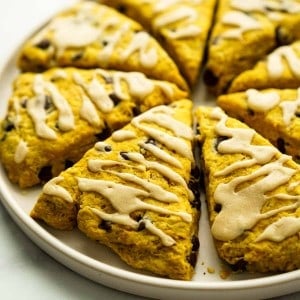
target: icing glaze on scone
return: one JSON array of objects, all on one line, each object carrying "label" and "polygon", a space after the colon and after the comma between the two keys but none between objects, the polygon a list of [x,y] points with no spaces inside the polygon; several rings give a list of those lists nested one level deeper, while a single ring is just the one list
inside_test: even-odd
[{"label": "icing glaze on scone", "polygon": [[262,29],[260,22],[253,17],[246,14],[242,12],[236,11],[228,11],[222,18],[222,22],[223,24],[235,26],[236,28],[226,30],[222,35],[223,38],[234,39],[242,39],[245,32]]},{"label": "icing glaze on scone", "polygon": [[58,176],[53,178],[49,181],[43,186],[43,193],[45,194],[59,197],[68,202],[73,202],[72,196],[70,194],[66,189],[58,185],[58,183],[62,182],[64,179],[62,176]]},{"label": "icing glaze on scone", "polygon": [[[242,128],[230,128],[226,126],[227,117],[219,108],[215,108],[212,112],[211,118],[219,120],[215,128],[218,135],[228,137],[228,139],[220,142],[217,149],[219,153],[241,153],[249,155],[252,158],[233,163],[222,170],[216,171],[215,176],[228,175],[235,170],[253,166],[258,164],[262,166],[250,174],[236,177],[228,182],[219,184],[216,188],[214,195],[215,201],[223,207],[216,217],[212,226],[212,232],[215,238],[222,241],[228,241],[236,238],[255,225],[258,221],[272,216],[284,211],[295,210],[300,207],[300,196],[279,193],[271,196],[265,195],[269,192],[288,182],[295,173],[300,171],[283,165],[291,158],[282,154],[278,160],[273,159],[278,150],[271,146],[254,145],[250,144],[255,133],[252,129]],[[261,210],[263,206],[270,197],[273,198],[293,200],[294,204],[284,205],[278,208],[262,213]],[[273,229],[273,235],[266,234],[259,239],[267,239],[277,241],[279,233]],[[288,230],[280,233],[283,238],[287,238],[292,233]],[[239,189],[238,187],[247,182],[251,182],[249,186]],[[293,226],[293,230],[299,227]]]},{"label": "icing glaze on scone", "polygon": [[280,78],[284,72],[284,68],[283,59],[286,61],[289,68],[293,75],[297,77],[298,78],[300,78],[300,58],[296,53],[292,46],[282,46],[277,49],[269,55],[267,57],[267,69],[268,73],[271,78]]}]

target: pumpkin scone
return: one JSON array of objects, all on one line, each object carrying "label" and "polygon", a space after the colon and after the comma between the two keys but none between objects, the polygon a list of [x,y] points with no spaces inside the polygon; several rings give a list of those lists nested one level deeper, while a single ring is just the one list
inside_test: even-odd
[{"label": "pumpkin scone", "polygon": [[103,2],[113,7],[125,14],[141,23],[148,31],[160,41],[160,43],[178,65],[182,73],[192,88],[196,84],[204,56],[206,43],[211,26],[216,2],[215,0],[190,0],[180,1],[176,0],[170,1],[146,0],[142,1],[136,0],[107,0]]},{"label": "pumpkin scone", "polygon": [[181,280],[190,280],[193,274],[199,245],[197,234],[200,205],[199,198],[194,196],[191,189],[198,187],[193,176],[194,160],[193,156],[192,107],[191,100],[180,100],[168,106],[159,106],[151,109],[132,120],[130,124],[115,132],[103,142],[98,142],[74,165],[46,184],[31,214],[36,219],[41,219],[53,227],[61,229],[71,229],[76,223],[76,216],[78,208],[77,222],[79,229],[89,237],[109,247],[131,266],[138,269],[150,271],[158,275]]},{"label": "pumpkin scone", "polygon": [[298,88],[300,85],[300,41],[293,43],[294,44],[279,47],[269,54],[263,59],[258,62],[252,69],[244,71],[234,79],[228,91],[230,93],[241,91],[244,91],[251,88],[258,89],[275,88],[279,89],[290,88]]},{"label": "pumpkin scone", "polygon": [[236,119],[228,117],[220,108],[199,107],[196,113],[200,133],[199,140],[202,150],[201,160],[205,178],[206,198],[208,205],[211,230],[219,256],[236,270],[247,270],[251,272],[285,272],[300,268],[300,184],[300,166],[293,161],[290,156],[281,153],[264,138],[246,125]]},{"label": "pumpkin scone", "polygon": [[137,71],[145,74],[147,77],[162,80],[173,82],[183,89],[188,90],[186,82],[181,75],[175,63],[157,41],[152,37],[136,22],[109,7],[89,1],[82,1],[77,4],[53,17],[51,21],[28,41],[21,50],[19,56],[18,65],[22,71],[41,71],[55,66],[62,67],[69,66],[83,68],[96,68],[113,69],[121,71]]},{"label": "pumpkin scone", "polygon": [[300,162],[300,89],[285,89],[281,90],[275,89],[268,89],[260,91],[254,89],[250,89],[245,92],[229,94],[220,96],[217,100],[218,105],[230,116],[241,120],[254,129],[266,138],[283,153],[290,155],[298,162]]},{"label": "pumpkin scone", "polygon": [[100,69],[90,70],[85,70],[73,68],[55,68],[42,73],[25,73],[18,76],[13,85],[13,91],[9,101],[7,114],[0,124],[0,159],[8,174],[9,179],[23,188],[32,186],[41,182],[45,182],[75,162],[97,141],[105,139],[112,132],[130,122],[133,116],[154,106],[169,103],[187,96],[187,92],[182,91],[172,83],[147,79],[144,74],[136,72],[109,71]]},{"label": "pumpkin scone", "polygon": [[232,5],[233,1],[229,0],[219,1],[214,24],[208,45],[208,57],[203,76],[204,82],[208,87],[209,91],[216,95],[222,94],[226,92],[233,79],[242,72],[253,67],[257,61],[263,57],[269,52],[273,50],[276,45],[275,25],[269,19],[267,15],[260,12],[249,12],[235,9]]},{"label": "pumpkin scone", "polygon": [[256,1],[231,0],[231,7],[237,10],[243,11],[247,13],[254,13],[252,12],[260,13],[266,15],[272,22],[276,27],[276,37],[277,45],[285,45],[297,40],[300,39],[300,0],[275,0],[254,0]]}]

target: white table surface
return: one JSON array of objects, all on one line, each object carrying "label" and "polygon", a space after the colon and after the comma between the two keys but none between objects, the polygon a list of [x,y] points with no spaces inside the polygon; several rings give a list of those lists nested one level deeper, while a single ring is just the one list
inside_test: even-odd
[{"label": "white table surface", "polygon": [[[75,273],[59,263],[36,246],[22,231],[13,221],[0,202],[0,300],[21,299],[29,299],[33,300],[38,299],[48,300],[73,299],[113,299],[117,300],[136,299],[147,299],[114,290],[93,282]],[[70,5],[76,0],[0,0],[0,68],[1,70],[10,54],[24,37],[45,20],[63,7]],[[278,299],[293,300],[300,299],[300,291],[299,293],[285,296],[273,299]],[[255,290],[253,296],[255,299]]]}]

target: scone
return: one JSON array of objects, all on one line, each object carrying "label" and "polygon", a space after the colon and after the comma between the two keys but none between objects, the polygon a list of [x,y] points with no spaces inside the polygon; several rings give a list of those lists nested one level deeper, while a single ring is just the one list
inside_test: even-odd
[{"label": "scone", "polygon": [[251,88],[257,89],[276,88],[280,89],[289,88],[298,88],[300,85],[300,40],[290,45],[278,47],[263,59],[258,62],[252,69],[244,71],[234,79],[228,91],[230,93],[241,91],[244,91]]},{"label": "scone", "polygon": [[[276,41],[275,26],[266,15],[259,12],[247,12],[243,10],[238,10],[233,7],[231,0],[221,0],[219,3],[211,36],[208,45],[208,56],[203,77],[204,81],[208,87],[209,91],[216,95],[225,94],[232,80],[239,74],[244,71],[253,67],[257,61],[263,57],[276,46]],[[249,2],[242,1],[247,4]]]},{"label": "scone", "polygon": [[107,0],[103,2],[113,7],[141,23],[141,24],[159,40],[161,44],[178,65],[180,70],[191,86],[196,84],[204,55],[206,42],[210,28],[212,23],[216,0],[161,1],[153,0],[142,1],[136,0]]},{"label": "scone", "polygon": [[300,89],[296,90],[288,89],[281,90],[275,89],[270,89],[259,91],[254,89],[250,89],[245,92],[225,95],[220,96],[217,101],[218,105],[230,116],[241,120],[254,129],[266,138],[283,153],[290,155],[298,162],[300,162]]},{"label": "scone", "polygon": [[271,0],[251,1],[235,0],[231,0],[231,7],[237,10],[243,11],[247,13],[260,12],[258,13],[265,14],[269,18],[276,27],[276,40],[278,45],[284,45],[289,44],[294,41],[300,38],[300,0],[275,1]]},{"label": "scone", "polygon": [[187,85],[174,62],[158,43],[155,39],[150,36],[138,23],[110,8],[90,1],[82,1],[57,15],[39,32],[32,37],[23,47],[20,52],[18,62],[19,67],[24,71],[41,71],[56,66],[63,67],[70,66],[84,68],[98,68],[113,69],[123,71],[138,71],[151,78],[173,82],[183,89],[188,89]]},{"label": "scone", "polygon": [[199,124],[200,140],[202,151],[202,166],[205,178],[206,198],[208,205],[211,230],[219,256],[231,265],[234,270],[247,270],[251,272],[282,272],[300,269],[300,185],[300,166],[293,161],[289,156],[282,154],[264,138],[246,125],[233,118],[228,117],[220,108],[199,107],[196,114]]},{"label": "scone", "polygon": [[135,268],[150,271],[158,275],[176,279],[187,280],[192,278],[198,247],[197,231],[199,212],[199,199],[194,196],[189,186],[197,187],[191,174],[194,163],[192,144],[193,139],[191,110],[192,106],[191,100],[181,100],[168,106],[159,106],[151,109],[132,120],[130,124],[115,132],[103,142],[98,142],[73,166],[46,184],[31,214],[33,218],[42,220],[57,229],[70,229],[78,223],[79,229],[89,237],[111,248],[127,263]]},{"label": "scone", "polygon": [[0,159],[8,174],[9,179],[23,188],[32,186],[41,182],[45,182],[78,160],[96,141],[105,139],[113,131],[129,123],[133,116],[154,106],[174,101],[187,96],[186,92],[180,90],[176,85],[167,82],[151,80],[137,72],[130,72],[108,71],[99,69],[93,70],[84,70],[72,68],[61,69],[57,68],[39,74],[33,73],[23,73],[15,80],[11,97],[9,101],[7,114],[0,126]]}]

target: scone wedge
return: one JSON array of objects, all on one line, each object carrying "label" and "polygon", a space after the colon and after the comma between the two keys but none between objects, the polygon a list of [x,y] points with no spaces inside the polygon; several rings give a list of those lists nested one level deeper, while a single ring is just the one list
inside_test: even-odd
[{"label": "scone wedge", "polygon": [[7,114],[0,126],[0,159],[8,174],[9,179],[23,188],[44,182],[55,176],[78,160],[96,142],[104,139],[117,129],[130,122],[133,116],[154,106],[172,102],[187,96],[187,92],[182,91],[174,84],[167,82],[152,80],[137,72],[129,72],[109,71],[100,69],[86,70],[71,68],[55,68],[42,73],[25,73],[16,78],[11,96],[9,101]]},{"label": "scone wedge", "polygon": [[131,123],[116,132],[103,142],[98,142],[75,165],[63,172],[44,186],[43,191],[31,213],[32,218],[41,220],[58,229],[70,229],[77,224],[79,229],[89,237],[111,248],[127,263],[135,268],[150,271],[158,275],[181,280],[188,280],[192,277],[199,245],[197,235],[199,212],[199,198],[195,197],[191,189],[198,186],[192,173],[194,163],[193,152],[192,113],[191,115],[192,104],[190,100],[180,100],[168,106],[158,106],[134,118]]},{"label": "scone wedge", "polygon": [[41,71],[55,66],[62,67],[69,66],[83,68],[98,68],[113,69],[123,71],[137,71],[142,73],[151,78],[173,82],[183,89],[187,90],[188,88],[176,65],[170,57],[154,38],[153,38],[144,30],[140,24],[109,7],[90,1],[80,1],[79,3],[53,17],[51,21],[28,41],[21,50],[19,56],[18,65],[22,71]]},{"label": "scone wedge", "polygon": [[244,92],[230,94],[220,96],[217,100],[218,105],[230,116],[241,120],[254,129],[266,138],[283,153],[290,155],[298,162],[300,162],[300,89],[268,89],[259,91],[254,89],[250,89]]},{"label": "scone wedge", "polygon": [[251,272],[285,272],[300,268],[300,188],[300,166],[293,161],[290,156],[282,154],[264,138],[246,125],[233,118],[229,117],[219,108],[200,107],[196,113],[200,133],[199,140],[202,150],[201,160],[206,184],[206,198],[208,205],[211,230],[219,256],[232,266],[233,270],[247,270]]},{"label": "scone wedge", "polygon": [[251,88],[258,89],[275,88],[279,89],[290,88],[298,88],[300,85],[300,40],[290,45],[282,46],[277,48],[256,64],[252,69],[244,71],[234,79],[227,93],[232,93],[246,90]]},{"label": "scone wedge", "polygon": [[226,0],[219,1],[214,24],[208,45],[208,56],[203,78],[210,91],[216,95],[225,94],[233,79],[242,72],[253,67],[255,63],[276,47],[276,28],[267,15],[259,11],[247,12],[245,8],[241,9],[236,8],[233,4],[236,1]]},{"label": "scone wedge", "polygon": [[212,23],[216,1],[212,0],[168,1],[146,0],[148,1],[130,0],[107,0],[103,2],[136,20],[140,23],[154,36],[158,39],[163,47],[175,61],[184,76],[192,88],[196,84],[203,60],[206,47],[205,47],[209,32]]}]

